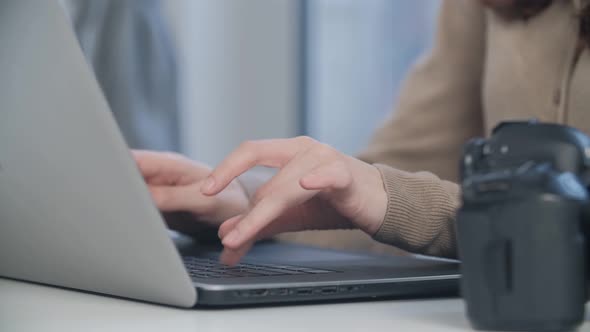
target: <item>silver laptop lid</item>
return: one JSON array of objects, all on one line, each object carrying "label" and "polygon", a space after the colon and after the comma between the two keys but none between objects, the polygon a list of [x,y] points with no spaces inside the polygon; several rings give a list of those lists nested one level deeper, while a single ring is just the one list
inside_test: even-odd
[{"label": "silver laptop lid", "polygon": [[179,306],[192,306],[196,301],[196,292],[166,231],[165,226],[147,191],[89,67],[85,61],[63,9],[56,0],[8,0],[0,2],[0,137],[0,276]]}]

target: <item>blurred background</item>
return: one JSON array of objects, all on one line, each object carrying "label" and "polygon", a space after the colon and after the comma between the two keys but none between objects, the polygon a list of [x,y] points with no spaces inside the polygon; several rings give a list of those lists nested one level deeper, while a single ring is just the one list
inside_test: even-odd
[{"label": "blurred background", "polygon": [[353,155],[366,144],[372,131],[392,109],[398,89],[409,67],[430,46],[439,1],[431,0],[156,0],[63,0],[84,51],[95,72],[130,147],[179,151],[214,166],[243,140],[308,135]]}]

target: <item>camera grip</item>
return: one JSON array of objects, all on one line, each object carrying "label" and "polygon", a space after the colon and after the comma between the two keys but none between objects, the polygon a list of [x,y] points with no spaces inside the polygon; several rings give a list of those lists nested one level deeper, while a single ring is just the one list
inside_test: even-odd
[{"label": "camera grip", "polygon": [[461,208],[457,217],[459,253],[462,263],[462,279],[461,290],[467,304],[468,315],[474,327],[480,329],[497,329],[501,330],[528,329],[551,331],[573,328],[583,320],[585,296],[585,247],[579,221],[581,210],[580,203],[549,194],[540,194],[521,200],[504,202],[482,211],[482,206]]}]

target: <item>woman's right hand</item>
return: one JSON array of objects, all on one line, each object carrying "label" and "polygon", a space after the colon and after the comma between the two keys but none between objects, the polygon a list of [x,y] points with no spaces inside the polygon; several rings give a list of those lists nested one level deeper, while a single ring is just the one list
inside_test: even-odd
[{"label": "woman's right hand", "polygon": [[212,169],[206,165],[189,159],[176,153],[135,150],[133,155],[148,187],[155,203],[162,212],[188,212],[200,221],[216,227],[229,218],[247,212],[249,205],[249,199],[243,187],[235,180],[219,194],[214,196],[206,196],[201,193],[201,182],[210,175]]},{"label": "woman's right hand", "polygon": [[[388,200],[380,173],[376,167],[341,153],[308,137],[245,142],[227,157],[215,170],[176,154],[141,151],[134,151],[135,158],[157,205],[163,212],[189,211],[199,219],[219,227],[219,235],[225,248],[221,261],[231,265],[237,263],[256,241],[285,232],[319,229],[359,228],[371,235],[375,234],[383,222]],[[277,167],[277,174],[261,186],[250,201],[244,190],[237,181],[237,177],[256,166]]]},{"label": "woman's right hand", "polygon": [[253,198],[249,210],[228,220],[221,225],[219,235],[225,248],[221,261],[229,265],[237,263],[257,240],[285,232],[320,229],[358,228],[371,235],[375,234],[382,225],[387,207],[388,199],[380,171],[374,166],[339,152],[331,147],[307,137],[298,137],[290,139],[276,139],[244,142],[213,170],[201,189],[204,194],[211,197],[218,195],[239,176],[255,166],[264,166],[278,169],[277,174],[258,189]]}]

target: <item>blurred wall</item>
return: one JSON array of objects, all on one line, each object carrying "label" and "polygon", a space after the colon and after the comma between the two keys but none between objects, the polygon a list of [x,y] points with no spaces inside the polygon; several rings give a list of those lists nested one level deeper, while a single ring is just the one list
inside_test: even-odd
[{"label": "blurred wall", "polygon": [[179,58],[179,72],[181,76],[181,140],[182,150],[191,157],[215,165],[242,141],[252,139],[295,136],[298,129],[298,53],[297,46],[299,1],[289,0],[167,0],[166,7],[175,34]]},{"label": "blurred wall", "polygon": [[309,0],[308,17],[307,82],[306,86],[307,104],[306,128],[308,134],[321,141],[330,144],[342,152],[354,154],[366,146],[375,129],[392,110],[397,92],[409,68],[422,53],[430,47],[439,0]]},{"label": "blurred wall", "polygon": [[176,51],[171,42],[171,34],[167,20],[163,17],[162,6],[163,0],[60,0],[71,20],[79,42],[87,60],[94,70],[97,79],[128,145],[135,149],[179,150],[178,91]]}]

